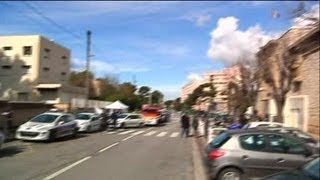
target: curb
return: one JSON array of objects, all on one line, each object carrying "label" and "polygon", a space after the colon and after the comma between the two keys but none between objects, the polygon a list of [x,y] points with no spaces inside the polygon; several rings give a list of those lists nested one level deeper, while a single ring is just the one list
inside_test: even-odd
[{"label": "curb", "polygon": [[194,176],[194,180],[209,180],[208,173],[207,175],[207,170],[204,161],[204,149],[200,146],[201,142],[198,142],[203,138],[196,136],[192,140],[193,153],[192,151],[193,158]]}]

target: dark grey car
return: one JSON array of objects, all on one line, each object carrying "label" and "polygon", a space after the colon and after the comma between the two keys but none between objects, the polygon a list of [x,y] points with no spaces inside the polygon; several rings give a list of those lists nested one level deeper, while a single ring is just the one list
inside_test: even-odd
[{"label": "dark grey car", "polygon": [[211,177],[219,180],[236,179],[242,179],[257,178],[261,177],[285,170],[296,168],[304,164],[314,158],[312,151],[309,148],[304,142],[282,133],[267,131],[269,130],[263,130],[251,129],[249,130],[230,130],[223,133],[216,137],[213,141],[209,143],[206,149],[207,159]]}]

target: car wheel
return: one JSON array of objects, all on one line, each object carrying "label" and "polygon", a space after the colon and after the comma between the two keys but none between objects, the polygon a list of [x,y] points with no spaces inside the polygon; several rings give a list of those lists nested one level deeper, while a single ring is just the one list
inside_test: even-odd
[{"label": "car wheel", "polygon": [[143,123],[139,123],[139,127],[141,128],[145,125]]},{"label": "car wheel", "polygon": [[240,180],[242,179],[241,176],[242,175],[240,171],[238,169],[234,168],[229,168],[225,169],[219,173],[218,178],[218,180]]},{"label": "car wheel", "polygon": [[123,122],[120,126],[120,128],[126,128],[126,124],[124,123]]}]

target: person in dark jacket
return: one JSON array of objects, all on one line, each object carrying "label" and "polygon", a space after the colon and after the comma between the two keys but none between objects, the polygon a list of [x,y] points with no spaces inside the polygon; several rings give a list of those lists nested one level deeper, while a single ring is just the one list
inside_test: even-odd
[{"label": "person in dark jacket", "polygon": [[182,138],[185,134],[185,137],[188,137],[189,136],[189,132],[190,122],[189,118],[187,114],[183,114],[181,118],[181,125],[182,131],[181,136]]},{"label": "person in dark jacket", "polygon": [[192,124],[194,131],[194,136],[198,130],[198,128],[199,124],[197,115],[196,114],[193,118]]},{"label": "person in dark jacket", "polygon": [[118,117],[118,113],[116,110],[111,114],[111,118],[113,121],[113,125],[114,127],[112,128],[116,129],[117,121]]}]

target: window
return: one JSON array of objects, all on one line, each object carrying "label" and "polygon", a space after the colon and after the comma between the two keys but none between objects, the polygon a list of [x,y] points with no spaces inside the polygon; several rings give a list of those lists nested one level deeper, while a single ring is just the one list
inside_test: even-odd
[{"label": "window", "polygon": [[265,136],[261,134],[252,134],[250,135],[246,135],[240,136],[240,144],[243,149],[255,151],[263,151],[266,147],[266,143]]},{"label": "window", "polygon": [[29,65],[22,65],[21,67],[25,69],[30,69],[32,67]]},{"label": "window", "polygon": [[67,57],[65,56],[60,57],[63,59],[67,59]]},{"label": "window", "polygon": [[13,67],[10,65],[4,65],[3,64],[2,69],[11,69]]},{"label": "window", "polygon": [[23,55],[32,55],[32,46],[24,46],[23,49]]},{"label": "window", "polygon": [[212,140],[208,146],[210,152],[212,149],[216,149],[219,148],[228,141],[231,137],[228,133],[222,133]]},{"label": "window", "polygon": [[61,72],[61,75],[66,75],[66,72]]},{"label": "window", "polygon": [[4,47],[3,48],[4,51],[12,50],[12,47],[10,46],[6,46]]},{"label": "window", "polygon": [[305,151],[303,144],[293,139],[287,138],[280,135],[269,135],[269,138],[271,150],[273,152],[282,153],[299,154],[303,154]]},{"label": "window", "polygon": [[51,69],[47,67],[44,67],[43,70],[45,71],[49,71]]}]

